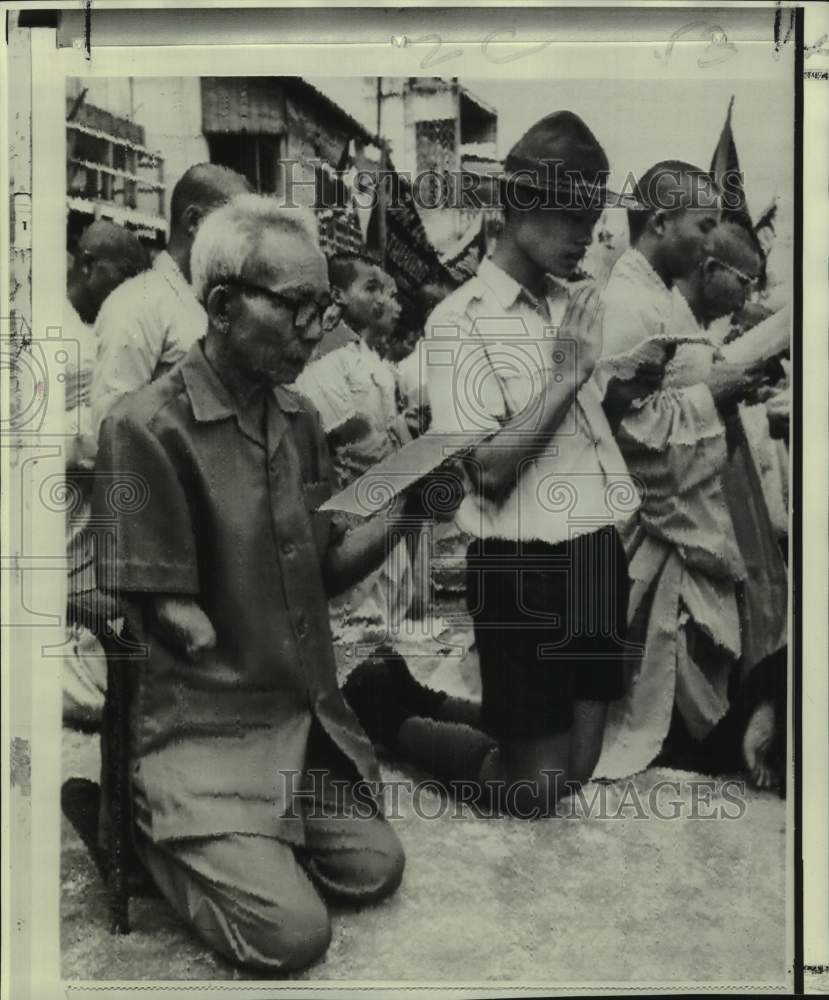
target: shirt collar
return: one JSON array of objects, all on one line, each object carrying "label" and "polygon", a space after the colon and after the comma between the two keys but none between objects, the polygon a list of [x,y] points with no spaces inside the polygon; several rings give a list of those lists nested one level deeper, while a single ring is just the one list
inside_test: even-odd
[{"label": "shirt collar", "polygon": [[[240,414],[233,398],[203,353],[203,338],[192,346],[181,362],[182,375],[195,419],[200,422],[208,422],[224,419],[232,416],[244,418],[244,414]],[[272,388],[272,395],[282,413],[297,413],[301,408],[298,397],[287,386],[278,385]]]},{"label": "shirt collar", "polygon": [[[501,306],[506,310],[511,309],[522,296],[533,308],[538,308],[540,303],[536,297],[514,278],[493,262],[488,256],[481,261],[478,271],[478,276],[490,289]],[[565,281],[548,273],[545,277],[545,298],[552,300],[569,297],[570,291]]]}]

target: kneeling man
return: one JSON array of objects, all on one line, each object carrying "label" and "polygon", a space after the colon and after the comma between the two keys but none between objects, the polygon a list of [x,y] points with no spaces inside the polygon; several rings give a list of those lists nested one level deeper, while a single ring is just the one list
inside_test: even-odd
[{"label": "kneeling man", "polygon": [[[306,214],[255,195],[241,195],[209,216],[200,229],[192,253],[193,286],[208,315],[207,331],[170,373],[119,402],[102,426],[99,455],[103,483],[124,475],[136,486],[135,501],[116,510],[116,543],[98,578],[116,585],[134,638],[149,651],[134,666],[131,719],[132,787],[139,854],[168,902],[212,948],[231,960],[269,972],[298,970],[326,952],[331,927],[323,897],[365,904],[395,891],[405,864],[399,840],[378,809],[374,782],[380,777],[371,744],[338,690],[326,601],[383,562],[387,530],[397,528],[401,504],[350,532],[316,508],[333,493],[333,470],[318,417],[310,404],[285,387],[297,377],[321,334],[320,317],[328,302],[326,263]],[[97,511],[106,512],[107,496],[101,489]]]}]

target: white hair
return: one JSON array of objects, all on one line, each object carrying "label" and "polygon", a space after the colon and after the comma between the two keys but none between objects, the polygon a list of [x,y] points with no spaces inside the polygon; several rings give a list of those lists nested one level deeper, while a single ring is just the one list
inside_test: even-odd
[{"label": "white hair", "polygon": [[223,206],[211,212],[200,225],[192,247],[190,261],[192,286],[197,298],[203,303],[213,287],[231,279],[240,278],[251,259],[256,257],[263,234],[270,231],[297,237],[310,244],[321,256],[315,219],[311,211],[297,206],[287,207],[273,197],[244,193],[236,196]]}]

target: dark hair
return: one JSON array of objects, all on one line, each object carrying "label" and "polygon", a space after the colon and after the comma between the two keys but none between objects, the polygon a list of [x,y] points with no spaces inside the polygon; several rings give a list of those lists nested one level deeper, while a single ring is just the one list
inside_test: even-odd
[{"label": "dark hair", "polygon": [[639,203],[646,206],[642,209],[627,209],[630,243],[634,246],[644,232],[649,218],[659,209],[671,211],[684,209],[687,205],[670,205],[660,204],[661,196],[667,183],[674,182],[674,193],[683,179],[691,178],[698,185],[707,187],[717,190],[717,186],[710,174],[698,167],[685,161],[667,160],[659,162],[648,169],[636,182],[633,193]]},{"label": "dark hair", "polygon": [[356,262],[362,262],[374,266],[380,266],[379,260],[369,253],[338,253],[328,258],[328,278],[331,285],[341,290],[347,289],[356,276]]},{"label": "dark hair", "polygon": [[253,191],[252,187],[245,177],[228,167],[211,163],[200,163],[189,167],[173,188],[170,204],[170,229],[174,229],[181,223],[184,212],[193,204],[208,210],[224,204],[233,194]]}]

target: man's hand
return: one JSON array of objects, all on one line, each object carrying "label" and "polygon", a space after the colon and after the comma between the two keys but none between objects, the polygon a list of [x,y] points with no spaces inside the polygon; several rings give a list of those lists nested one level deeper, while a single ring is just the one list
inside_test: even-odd
[{"label": "man's hand", "polygon": [[575,342],[575,358],[577,382],[581,384],[590,378],[602,352],[603,342],[603,324],[604,308],[595,285],[589,284],[577,290],[569,302],[559,330],[559,338]]},{"label": "man's hand", "polygon": [[158,630],[163,638],[171,644],[183,651],[191,662],[197,662],[209,651],[215,648],[217,639],[214,629],[209,619],[193,597],[157,596],[152,599],[152,606]]},{"label": "man's hand", "polygon": [[714,364],[706,383],[716,404],[720,408],[739,402],[754,388],[761,382],[765,374],[765,362],[754,362],[746,364],[721,361]]}]

